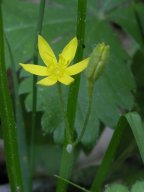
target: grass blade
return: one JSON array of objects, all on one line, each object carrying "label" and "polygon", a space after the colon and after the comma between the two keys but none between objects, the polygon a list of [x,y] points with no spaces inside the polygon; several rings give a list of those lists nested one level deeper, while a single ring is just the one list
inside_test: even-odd
[{"label": "grass blade", "polygon": [[5,154],[7,169],[11,188],[11,192],[23,191],[23,184],[21,171],[19,158],[18,149],[17,139],[17,135],[14,117],[14,113],[13,111],[11,99],[9,94],[7,78],[5,65],[4,56],[4,48],[3,29],[2,10],[2,3],[0,0],[0,113],[2,124],[4,139],[5,150]]},{"label": "grass blade", "polygon": [[138,147],[143,163],[144,161],[144,128],[142,122],[142,121],[139,114],[137,113],[136,113],[132,112],[134,113],[129,113],[125,115],[126,118],[129,124],[135,138],[136,143]]},{"label": "grass blade", "polygon": [[24,187],[24,191],[28,191],[29,187],[29,181],[30,177],[29,173],[28,156],[27,145],[25,131],[24,121],[21,104],[20,99],[18,92],[18,82],[17,75],[15,67],[15,63],[12,51],[12,49],[8,40],[5,34],[5,38],[7,45],[10,57],[11,65],[12,76],[13,80],[14,94],[14,101],[15,109],[16,123],[17,129],[18,141],[19,153],[19,157],[21,165],[21,169],[23,178]]},{"label": "grass blade", "polygon": [[126,135],[127,130],[132,131],[134,138],[138,147],[143,161],[144,161],[144,139],[143,141],[144,134],[144,130],[143,128],[141,119],[138,113],[130,112],[132,113],[128,113],[120,118],[120,119],[117,126],[110,143],[104,157],[102,162],[98,170],[95,178],[91,188],[91,191],[95,192],[96,190],[97,192],[101,191],[102,186],[107,176],[108,172],[109,172],[114,158],[119,146],[120,142],[124,140],[123,139],[124,135]]}]

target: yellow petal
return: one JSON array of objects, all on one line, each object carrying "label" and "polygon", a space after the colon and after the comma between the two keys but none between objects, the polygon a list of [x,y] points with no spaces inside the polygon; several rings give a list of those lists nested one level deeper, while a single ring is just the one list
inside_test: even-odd
[{"label": "yellow petal", "polygon": [[88,58],[84,60],[82,60],[82,61],[71,66],[66,69],[66,73],[69,75],[74,75],[80,73],[82,71],[88,66],[89,58]]},{"label": "yellow petal", "polygon": [[40,66],[32,64],[24,64],[20,63],[20,64],[23,68],[24,70],[35,75],[43,76],[47,76],[48,74],[48,67]]},{"label": "yellow petal", "polygon": [[57,60],[53,51],[50,46],[43,37],[39,35],[38,38],[38,45],[39,53],[42,59],[47,66],[57,62]]},{"label": "yellow petal", "polygon": [[57,78],[53,75],[48,77],[47,77],[37,82],[37,84],[45,86],[49,86],[53,85],[57,82]]},{"label": "yellow petal", "polygon": [[77,38],[75,36],[65,47],[60,55],[60,57],[64,58],[65,59],[67,64],[71,64],[69,63],[74,59],[76,52],[78,44]]},{"label": "yellow petal", "polygon": [[71,83],[75,80],[73,78],[66,74],[65,74],[59,78],[58,77],[58,81],[66,85],[72,84]]}]

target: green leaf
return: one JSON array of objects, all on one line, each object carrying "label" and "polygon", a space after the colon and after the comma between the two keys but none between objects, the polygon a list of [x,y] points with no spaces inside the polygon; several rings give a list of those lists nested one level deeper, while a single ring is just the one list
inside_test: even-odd
[{"label": "green leaf", "polygon": [[144,64],[143,66],[144,60],[144,55],[143,51],[139,50],[134,54],[133,58],[132,67],[132,71],[134,75],[136,83],[137,88],[136,91],[136,97],[135,95],[137,105],[137,109],[142,116],[144,117],[144,94],[143,90],[144,84],[143,86],[144,78]]},{"label": "green leaf", "polygon": [[113,184],[109,186],[108,185],[104,192],[129,192],[128,188],[125,186],[121,184]]},{"label": "green leaf", "polygon": [[106,179],[107,174],[110,170],[113,160],[116,154],[119,150],[120,143],[124,141],[122,140],[127,137],[128,133],[127,131],[131,132],[132,131],[135,140],[141,155],[142,160],[144,161],[144,141],[143,139],[144,131],[141,119],[138,113],[130,112],[132,113],[127,113],[126,115],[121,117],[117,125],[117,127],[114,133],[109,145],[102,162],[99,168],[93,183],[91,190],[94,191],[98,191],[102,188],[102,184],[103,184],[105,179]]},{"label": "green leaf", "polygon": [[[11,45],[13,48],[14,55],[17,68],[19,62],[25,62],[29,61],[32,56],[33,51],[34,47],[34,41],[36,26],[37,19],[38,15],[37,16],[39,5],[40,4],[15,0],[11,0],[10,2],[6,0],[4,3],[3,7],[4,15],[5,32]],[[56,51],[60,48],[63,43],[67,42],[70,35],[72,38],[74,29],[73,27],[75,23],[75,6],[69,6],[66,4],[61,4],[56,1],[55,2],[48,5],[46,7],[44,22],[43,31],[44,29],[44,36],[47,36],[48,38],[49,43],[52,44]],[[70,11],[64,11],[68,9]]]},{"label": "green leaf", "polygon": [[[93,145],[95,142],[94,138],[97,138],[98,132],[99,130],[97,124],[98,119],[107,125],[114,128],[120,116],[120,111],[125,109],[130,110],[133,105],[133,97],[130,92],[135,89],[133,78],[129,68],[129,65],[125,62],[130,59],[121,46],[116,36],[112,35],[113,31],[105,21],[99,21],[95,20],[95,24],[94,28],[92,22],[88,23],[88,29],[92,29],[87,31],[86,42],[91,42],[88,44],[93,45],[93,42],[104,42],[110,46],[110,60],[107,65],[102,76],[96,83],[95,86],[94,94],[93,107],[91,115],[91,121],[90,119],[86,131],[92,136],[91,143],[89,141],[89,147]],[[86,80],[87,79],[83,78],[81,84],[81,89],[79,95],[79,105],[78,110],[79,116],[77,117],[76,128],[78,133],[80,132],[82,121],[83,123],[83,117],[85,113],[87,105],[87,93]],[[84,145],[88,142],[86,132],[82,142]]]},{"label": "green leaf", "polygon": [[144,133],[144,129],[140,116],[136,113],[130,113],[126,115],[126,118],[132,130],[133,134],[135,138],[136,143],[138,147],[141,157],[144,163],[144,138],[143,140]]},{"label": "green leaf", "polygon": [[59,147],[49,144],[50,145],[44,144],[38,144],[40,145],[35,145],[34,152],[35,150],[35,165],[39,167],[39,165],[44,172],[44,174],[48,174],[47,173],[52,175],[58,173],[59,168],[60,164],[60,161],[59,160],[61,156],[62,149]]},{"label": "green leaf", "polygon": [[[121,26],[129,35],[131,35],[140,46],[143,47],[143,41],[139,28],[138,23],[137,23],[133,9],[133,7],[132,6],[128,6],[130,7],[116,9],[115,11],[114,11],[109,15],[108,16],[109,19],[115,22]],[[139,3],[140,4],[136,4],[136,9],[139,15],[141,22],[144,28],[144,24],[143,22],[144,18],[144,14],[143,9],[144,11],[144,5]]]},{"label": "green leaf", "polygon": [[[128,64],[130,58],[129,57],[123,48],[119,40],[109,24],[107,20],[101,20],[99,17],[99,13],[95,14],[94,7],[96,5],[94,0],[88,2],[88,15],[86,25],[86,34],[85,57],[89,55],[96,44],[103,41],[110,46],[111,53],[109,62],[106,67],[102,76],[95,85],[94,100],[92,115],[88,124],[88,126],[82,141],[85,146],[92,147],[95,143],[99,130],[100,121],[109,126],[114,127],[120,115],[122,110],[131,110],[134,102],[131,92],[135,90],[134,80]],[[17,68],[19,67],[17,63],[22,62],[31,62],[31,56],[33,52],[33,44],[37,17],[38,4],[14,0],[10,1],[5,1],[3,8],[5,15],[5,32],[6,32],[14,53]],[[76,5],[77,1],[69,1],[56,0],[54,1],[50,1],[46,8],[43,30],[43,34],[57,54],[60,53],[65,44],[75,35],[76,9]],[[55,91],[51,96],[51,88],[39,87],[38,90],[38,105],[37,110],[41,110],[45,113],[42,120],[43,130],[50,130],[59,129],[60,122],[60,118],[58,117],[59,105],[56,104],[58,99]],[[81,82],[81,88],[79,96],[79,108],[77,112],[77,121],[75,126],[78,134],[80,132],[82,121],[83,123],[83,117],[86,110],[87,100],[86,81],[85,76]],[[30,93],[31,91],[31,78],[21,81],[19,93]],[[48,121],[52,122],[54,118],[46,119],[51,107],[55,118],[55,122],[52,123],[54,127],[48,125]],[[26,106],[29,111],[31,111],[31,94],[26,99]],[[25,77],[27,73],[22,72],[20,77]],[[110,6],[113,7],[115,1],[110,1]],[[40,58],[39,64],[43,64]],[[54,106],[49,106],[54,104]]]},{"label": "green leaf", "polygon": [[137,181],[132,187],[131,192],[143,192],[144,188],[144,181]]}]

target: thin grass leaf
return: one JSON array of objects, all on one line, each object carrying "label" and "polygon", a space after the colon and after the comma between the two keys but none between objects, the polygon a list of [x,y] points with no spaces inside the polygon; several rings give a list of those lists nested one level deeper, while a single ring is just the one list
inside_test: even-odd
[{"label": "thin grass leaf", "polygon": [[99,192],[100,191],[110,169],[114,158],[115,156],[121,141],[123,141],[124,134],[128,135],[126,133],[128,129],[131,131],[132,131],[133,135],[139,150],[143,161],[144,161],[144,139],[143,141],[144,134],[144,130],[143,128],[141,119],[138,113],[134,112],[130,112],[132,113],[128,113],[120,118],[120,119],[117,126],[110,143],[104,157],[102,162],[101,165],[98,170],[95,178],[91,188],[91,191],[95,191]]},{"label": "thin grass leaf", "polygon": [[24,120],[22,112],[22,108],[19,95],[18,92],[18,82],[16,70],[15,65],[15,63],[11,46],[5,34],[5,38],[9,53],[11,64],[12,77],[14,90],[14,99],[15,113],[17,129],[18,140],[19,154],[19,158],[20,160],[22,173],[24,185],[24,191],[28,191],[29,185],[29,181],[30,177],[29,173],[28,156],[27,145],[25,131]]},{"label": "thin grass leaf", "polygon": [[136,143],[138,147],[141,157],[144,163],[144,128],[142,122],[142,121],[139,114],[137,113],[128,113],[126,116],[126,118],[129,124],[135,138]]},{"label": "thin grass leaf", "polygon": [[10,183],[11,191],[12,192],[23,191],[23,184],[19,157],[17,139],[17,135],[14,117],[14,113],[13,111],[11,99],[9,94],[7,78],[5,63],[4,56],[4,47],[3,28],[2,9],[2,1],[0,1],[0,115],[2,124],[4,140],[5,152],[5,156],[7,169]]}]

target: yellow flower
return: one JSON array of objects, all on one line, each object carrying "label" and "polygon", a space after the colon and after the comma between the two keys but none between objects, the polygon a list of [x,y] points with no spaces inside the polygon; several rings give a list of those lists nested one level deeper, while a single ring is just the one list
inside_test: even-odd
[{"label": "yellow flower", "polygon": [[70,66],[69,66],[71,62],[74,58],[76,53],[78,42],[76,37],[71,40],[65,47],[59,56],[59,60],[57,61],[56,57],[53,51],[50,46],[43,37],[39,35],[38,38],[38,47],[39,53],[42,59],[46,66],[40,66],[32,64],[24,64],[20,63],[21,66],[27,71],[35,75],[43,76],[47,76],[45,78],[37,82],[37,84],[45,86],[49,86],[53,85],[58,81],[66,85],[68,85],[74,81],[74,80],[71,76],[79,73],[84,70],[87,66],[89,61],[89,58],[82,60],[82,61]]}]

